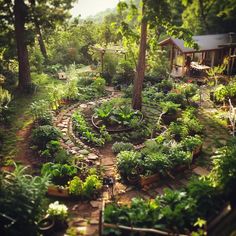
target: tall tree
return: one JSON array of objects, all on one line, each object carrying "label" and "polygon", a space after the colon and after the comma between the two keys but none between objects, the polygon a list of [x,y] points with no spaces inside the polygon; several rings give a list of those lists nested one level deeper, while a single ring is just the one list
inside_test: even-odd
[{"label": "tall tree", "polygon": [[19,79],[18,88],[22,90],[27,89],[31,83],[30,70],[29,60],[28,55],[25,26],[26,22],[26,19],[28,15],[28,8],[24,2],[23,0],[15,0],[13,9],[14,15],[15,36],[16,40],[17,49],[17,53],[19,65]]}]

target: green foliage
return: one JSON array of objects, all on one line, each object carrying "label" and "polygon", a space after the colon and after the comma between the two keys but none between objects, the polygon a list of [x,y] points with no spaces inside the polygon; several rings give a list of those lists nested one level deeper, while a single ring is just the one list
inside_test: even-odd
[{"label": "green foliage", "polygon": [[125,100],[115,99],[103,103],[100,107],[99,107],[95,110],[96,116],[101,119],[105,122],[105,125],[110,125],[115,124],[129,127],[133,127],[137,126],[140,121],[140,117],[141,113],[139,111],[132,109],[130,105],[125,104]]},{"label": "green foliage", "polygon": [[133,151],[122,151],[118,154],[117,159],[117,167],[120,173],[123,178],[127,178],[128,176],[137,175],[141,162],[141,157],[140,153]]},{"label": "green foliage", "polygon": [[99,77],[95,79],[91,85],[93,89],[95,89],[99,94],[103,94],[105,89],[106,82],[105,79],[104,79],[100,77]]},{"label": "green foliage", "polygon": [[236,175],[236,155],[235,140],[233,139],[231,143],[230,143],[226,146],[221,148],[217,151],[216,155],[213,156],[213,167],[209,177],[211,182],[214,186],[222,188],[227,195],[229,195],[235,191]]},{"label": "green foliage", "polygon": [[93,198],[95,193],[97,193],[97,191],[101,189],[102,185],[102,183],[98,176],[94,174],[95,175],[90,175],[86,178],[84,182],[78,177],[76,176],[70,181],[69,182],[69,193],[75,196],[79,196],[84,197],[87,199],[89,199]]},{"label": "green foliage", "polygon": [[49,102],[43,99],[41,100],[40,100],[33,102],[30,106],[30,107],[29,111],[32,116],[36,119],[40,119],[45,117],[49,114],[50,110],[50,106]]},{"label": "green foliage", "polygon": [[72,180],[68,182],[68,186],[69,192],[72,196],[73,195],[77,196],[82,195],[83,191],[83,181],[77,176],[75,176]]},{"label": "green foliage", "polygon": [[77,174],[78,170],[75,166],[67,164],[62,164],[49,162],[44,164],[41,170],[41,174],[45,175],[46,174],[50,176],[55,184],[66,184],[69,179]]},{"label": "green foliage", "polygon": [[168,133],[169,131],[170,135],[174,135],[172,136],[177,140],[179,140],[185,138],[189,135],[189,131],[188,127],[184,124],[173,122],[172,121],[168,128]]},{"label": "green foliage", "polygon": [[115,142],[112,147],[112,149],[113,153],[117,154],[121,152],[122,151],[130,151],[134,150],[134,145],[132,143],[116,142]]},{"label": "green foliage", "polygon": [[38,176],[34,177],[26,173],[26,167],[15,166],[15,170],[10,173],[1,173],[0,180],[0,212],[13,219],[16,222],[9,228],[4,229],[1,223],[1,232],[5,235],[37,235],[37,227],[36,223],[42,216],[44,212],[45,200],[45,194],[47,190],[48,180],[49,180],[47,176],[40,177]]},{"label": "green foliage", "polygon": [[196,135],[194,136],[189,136],[182,140],[180,144],[183,148],[184,150],[192,152],[197,148],[201,146],[203,143],[203,142],[200,136]]},{"label": "green foliage", "polygon": [[228,96],[229,95],[229,91],[228,91],[227,87],[221,84],[222,85],[219,85],[215,88],[214,93],[214,97],[217,102],[224,102]]},{"label": "green foliage", "polygon": [[166,175],[166,170],[167,172],[170,168],[171,170],[172,164],[168,157],[167,159],[167,155],[161,152],[150,152],[146,154],[144,162],[145,170],[146,173],[149,174],[159,173],[163,175]]},{"label": "green foliage", "polygon": [[162,196],[158,197],[153,201],[133,198],[130,206],[121,205],[115,204],[108,205],[105,210],[104,217],[105,215],[105,222],[110,223],[115,223],[135,227],[140,227],[141,224],[142,227],[163,229],[183,232],[187,228],[192,228],[196,220],[196,204],[194,199],[186,195],[186,193],[178,191],[165,190],[165,192]]},{"label": "green foliage", "polygon": [[44,126],[40,126],[33,130],[32,135],[32,143],[37,146],[39,150],[45,150],[46,148],[47,143],[52,140],[57,140],[59,139],[61,135],[60,131],[56,128],[52,126],[48,125],[42,125]]},{"label": "green foliage", "polygon": [[180,105],[181,104],[174,104],[176,103],[169,101],[165,101],[167,102],[160,102],[160,107],[161,107],[163,112],[166,114],[176,114],[179,109]]},{"label": "green foliage", "polygon": [[223,200],[221,192],[217,188],[213,187],[211,183],[208,179],[204,178],[194,178],[189,181],[187,188],[187,191],[190,196],[196,200],[197,210],[199,216],[205,219],[209,219],[218,214],[222,207],[222,204],[224,204],[224,200]]},{"label": "green foliage", "polygon": [[77,112],[73,114],[72,118],[73,122],[73,127],[75,131],[80,137],[86,141],[94,144],[98,146],[100,146],[104,145],[105,141],[106,140],[102,137],[98,137],[96,133],[94,133],[90,127],[88,125],[85,119],[82,114],[78,111]]}]

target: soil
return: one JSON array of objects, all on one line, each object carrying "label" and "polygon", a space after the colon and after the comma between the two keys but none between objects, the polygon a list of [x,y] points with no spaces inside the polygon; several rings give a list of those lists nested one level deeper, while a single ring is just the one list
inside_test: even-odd
[{"label": "soil", "polygon": [[36,158],[33,157],[35,156],[34,154],[30,147],[30,138],[33,125],[33,123],[30,123],[30,124],[17,132],[18,141],[16,145],[18,149],[18,151],[16,154],[15,159],[14,157],[15,162],[19,163],[25,166],[29,166],[30,168],[31,169],[38,165],[37,162]]}]

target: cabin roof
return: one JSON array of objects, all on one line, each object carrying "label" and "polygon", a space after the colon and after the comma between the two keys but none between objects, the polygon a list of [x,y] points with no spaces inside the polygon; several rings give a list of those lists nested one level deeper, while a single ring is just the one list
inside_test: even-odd
[{"label": "cabin roof", "polygon": [[223,47],[235,46],[236,48],[236,44],[235,41],[232,41],[232,35],[228,34],[214,34],[212,35],[201,35],[193,36],[193,40],[198,44],[199,48],[199,50],[196,50],[192,48],[188,48],[184,46],[184,40],[178,39],[171,37],[168,38],[160,42],[159,43],[160,46],[164,46],[169,44],[173,44],[183,53],[189,53],[197,51],[204,51],[217,50],[222,48]]}]

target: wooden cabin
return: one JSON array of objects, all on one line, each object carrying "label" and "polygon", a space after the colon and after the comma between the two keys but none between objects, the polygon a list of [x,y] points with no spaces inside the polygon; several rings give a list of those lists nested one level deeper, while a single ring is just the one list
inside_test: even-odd
[{"label": "wooden cabin", "polygon": [[181,77],[185,75],[194,76],[198,76],[203,74],[212,67],[217,66],[223,64],[224,59],[228,57],[229,58],[226,70],[227,70],[227,74],[231,74],[236,73],[236,33],[230,33],[226,34],[202,35],[197,36],[193,36],[193,40],[198,44],[199,48],[198,51],[192,48],[188,48],[184,46],[184,41],[176,38],[170,37],[160,42],[159,45],[163,48],[164,46],[167,50],[169,58],[171,71],[171,75],[175,77]]}]

